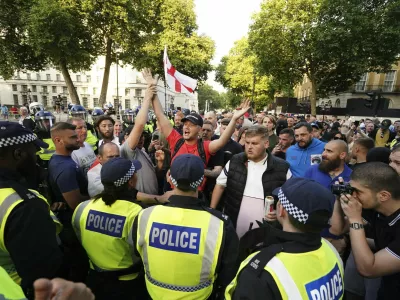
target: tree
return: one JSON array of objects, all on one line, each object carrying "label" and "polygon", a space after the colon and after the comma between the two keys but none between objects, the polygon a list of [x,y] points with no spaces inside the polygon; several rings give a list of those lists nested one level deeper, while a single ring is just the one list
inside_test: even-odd
[{"label": "tree", "polygon": [[[218,82],[226,88],[232,93],[240,97],[253,98],[253,88],[254,90],[254,103],[258,108],[262,108],[273,100],[274,95],[271,96],[269,85],[271,78],[267,76],[258,74],[257,70],[255,69],[256,61],[256,57],[250,52],[247,38],[243,38],[235,42],[234,47],[230,50],[229,54],[221,59],[221,63],[216,69],[216,81]],[[235,103],[237,97],[232,98]]]},{"label": "tree", "polygon": [[360,0],[348,1],[313,0],[271,0],[263,2],[261,10],[255,17],[249,33],[249,42],[250,48],[255,54],[257,58],[257,65],[263,74],[274,76],[278,81],[287,82],[299,82],[305,73],[312,84],[311,103],[311,113],[316,114],[316,98],[325,96],[333,92],[341,92],[346,90],[360,78],[362,74],[368,71],[384,72],[389,69],[400,53],[400,45],[398,41],[400,37],[400,1],[375,0],[367,1]]},{"label": "tree", "polygon": [[40,54],[38,55],[27,42],[26,31],[27,17],[34,2],[30,0],[0,0],[0,51],[1,55],[0,64],[0,74],[4,79],[8,79],[12,77],[16,71],[30,69],[28,70],[38,71],[44,68],[47,62],[46,57]]},{"label": "tree", "polygon": [[97,55],[97,46],[90,32],[83,22],[81,13],[74,7],[64,4],[60,1],[56,0],[38,0],[27,17],[27,40],[30,45],[38,56],[43,56],[47,58],[48,62],[61,71],[67,86],[72,103],[76,104],[80,104],[79,97],[70,76],[69,69],[75,72],[90,69]]},{"label": "tree", "polygon": [[165,45],[168,45],[168,56],[175,68],[186,75],[201,81],[206,81],[208,72],[212,71],[212,67],[210,63],[215,51],[215,44],[209,37],[197,34],[196,16],[194,10],[194,4],[193,0],[164,0],[160,7],[160,15],[156,22],[154,34],[147,36],[141,44],[130,43],[130,50],[124,58],[126,62],[130,63],[139,69],[146,67],[150,67],[154,74],[159,74],[164,76],[164,71],[162,58]]},{"label": "tree", "polygon": [[224,107],[224,99],[222,95],[217,91],[213,89],[213,87],[207,84],[204,84],[200,85],[197,92],[198,92],[198,100],[199,110],[205,110],[206,108],[206,101],[213,101],[210,105],[210,109],[213,110],[218,109],[222,107]]}]

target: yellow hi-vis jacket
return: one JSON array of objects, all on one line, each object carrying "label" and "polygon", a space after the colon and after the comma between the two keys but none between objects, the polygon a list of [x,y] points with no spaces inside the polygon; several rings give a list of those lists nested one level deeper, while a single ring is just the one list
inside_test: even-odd
[{"label": "yellow hi-vis jacket", "polygon": [[141,256],[145,268],[147,289],[152,299],[174,300],[178,299],[193,300],[207,299],[212,292],[214,282],[216,278],[216,267],[221,249],[224,226],[223,221],[206,211],[164,206],[155,206],[143,210],[138,216],[137,249]]},{"label": "yellow hi-vis jacket", "polygon": [[92,147],[93,151],[96,151],[97,149],[97,144],[98,140],[96,136],[94,135],[93,134],[89,129],[87,132],[87,137],[85,141]]},{"label": "yellow hi-vis jacket", "polygon": [[[9,275],[17,284],[21,284],[21,279],[18,274],[16,270],[13,262],[6,248],[4,239],[6,223],[9,216],[15,207],[24,200],[11,188],[4,188],[0,190],[0,266],[4,268]],[[49,213],[54,222],[56,226],[56,233],[59,234],[62,229],[62,225],[55,215],[51,211],[49,206]],[[35,190],[29,190],[32,192],[48,204],[47,200]]]},{"label": "yellow hi-vis jacket", "polygon": [[[136,217],[141,210],[141,206],[127,200],[118,200],[110,206],[106,205],[101,198],[97,200],[89,200],[82,203],[75,209],[72,220],[72,224],[78,238],[85,249],[90,260],[90,265],[92,269],[100,272],[126,270],[132,266],[141,259],[134,254],[134,249],[128,241],[132,235],[132,226]],[[119,280],[131,280],[137,277],[138,273],[120,276]]]},{"label": "yellow hi-vis jacket", "polygon": [[[264,267],[265,271],[269,272],[275,280],[283,300],[302,299],[320,300],[324,299],[335,300],[343,299],[344,292],[343,269],[343,263],[335,248],[327,241],[322,238],[322,244],[320,248],[313,251],[302,253],[290,253],[280,252],[269,261]],[[227,287],[225,293],[225,300],[231,300],[238,280],[238,275],[241,271],[252,259],[258,252],[251,254],[245,261],[243,261],[235,278]]]},{"label": "yellow hi-vis jacket", "polygon": [[43,148],[36,153],[40,158],[41,160],[45,161],[49,161],[52,156],[55,152],[55,146],[51,138],[46,138],[48,139],[43,139],[43,142],[47,143],[50,146],[46,149],[43,149]]},{"label": "yellow hi-vis jacket", "polygon": [[4,269],[0,267],[0,299],[9,300],[22,300],[26,299],[21,287],[12,280]]}]

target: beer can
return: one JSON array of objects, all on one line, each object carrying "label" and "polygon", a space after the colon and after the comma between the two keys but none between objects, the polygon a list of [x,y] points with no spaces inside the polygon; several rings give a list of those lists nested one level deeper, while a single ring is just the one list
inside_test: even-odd
[{"label": "beer can", "polygon": [[268,196],[265,198],[264,205],[264,215],[265,217],[268,213],[273,212],[275,211],[274,202],[275,202],[273,197],[272,196]]}]

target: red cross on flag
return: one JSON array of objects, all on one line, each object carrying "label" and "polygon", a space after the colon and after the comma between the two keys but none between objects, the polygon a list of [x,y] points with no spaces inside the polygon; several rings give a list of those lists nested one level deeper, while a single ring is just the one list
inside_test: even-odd
[{"label": "red cross on flag", "polygon": [[171,63],[168,58],[167,51],[167,47],[165,47],[164,54],[164,64],[166,83],[170,89],[177,93],[193,93],[197,85],[197,80],[191,78],[177,71]]}]

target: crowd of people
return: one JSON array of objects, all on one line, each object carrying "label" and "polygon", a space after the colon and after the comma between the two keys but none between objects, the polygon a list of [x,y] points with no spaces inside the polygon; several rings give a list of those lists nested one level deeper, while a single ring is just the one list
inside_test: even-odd
[{"label": "crowd of people", "polygon": [[87,111],[79,105],[70,107],[70,119],[58,123],[52,113],[40,109],[32,118],[26,109],[20,108],[20,122],[0,121],[0,299],[11,299],[139,299],[395,299],[400,287],[400,166],[400,121],[345,118],[285,114],[273,115],[261,111],[252,116],[250,101],[246,100],[234,111],[197,113],[184,110],[166,115],[157,94],[157,78],[146,68],[142,74],[148,86],[140,110],[122,111],[122,121],[105,114],[102,109],[93,109],[89,123]]}]

